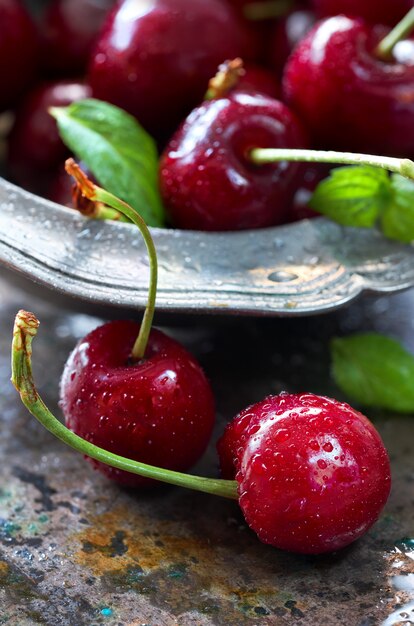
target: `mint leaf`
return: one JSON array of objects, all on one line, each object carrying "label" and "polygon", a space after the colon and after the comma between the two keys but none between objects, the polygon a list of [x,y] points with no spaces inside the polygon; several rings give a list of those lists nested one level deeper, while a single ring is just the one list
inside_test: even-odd
[{"label": "mint leaf", "polygon": [[347,166],[333,169],[330,176],[319,184],[313,194],[309,204],[313,209],[340,224],[345,226],[370,228],[376,224],[380,215],[391,200],[392,194],[390,178],[385,170],[369,166]]},{"label": "mint leaf", "polygon": [[155,142],[133,117],[121,109],[105,102],[94,99],[85,99],[64,108],[51,108],[50,113],[56,118],[61,138],[73,153],[86,164],[98,181],[100,185],[132,206],[150,226],[161,226],[164,222],[164,213],[158,187],[158,156]]},{"label": "mint leaf", "polygon": [[404,243],[408,243],[414,240],[414,181],[408,179],[398,174],[393,174],[391,178],[392,196],[392,202],[386,206],[380,220],[381,229],[385,236]]},{"label": "mint leaf", "polygon": [[362,333],[343,338],[335,338],[331,343],[332,371],[336,384],[350,397],[362,405],[382,408],[403,413],[409,413],[414,412],[414,357],[403,348],[398,341],[375,333]]}]

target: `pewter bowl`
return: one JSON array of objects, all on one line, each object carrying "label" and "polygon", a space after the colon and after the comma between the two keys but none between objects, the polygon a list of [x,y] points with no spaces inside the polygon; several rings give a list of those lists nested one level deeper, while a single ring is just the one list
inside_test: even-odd
[{"label": "pewter bowl", "polygon": [[[209,233],[189,231],[152,229],[159,258],[159,286],[156,309],[160,312],[251,314],[255,315],[292,316],[319,313],[341,307],[366,291],[381,293],[398,291],[414,285],[414,248],[389,241],[373,230],[343,228],[321,217],[289,225],[259,230],[228,233]],[[128,224],[87,220],[75,212],[29,193],[0,178],[0,263],[47,288],[94,304],[127,309],[141,307],[146,303],[149,270],[145,246],[136,227]]]}]

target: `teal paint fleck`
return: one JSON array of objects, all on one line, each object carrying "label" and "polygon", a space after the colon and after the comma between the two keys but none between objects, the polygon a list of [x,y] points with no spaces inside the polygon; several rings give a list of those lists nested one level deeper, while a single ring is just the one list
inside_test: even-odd
[{"label": "teal paint fleck", "polygon": [[27,527],[28,532],[32,534],[37,534],[38,530],[37,524],[33,523],[29,523]]},{"label": "teal paint fleck", "polygon": [[45,522],[49,521],[49,517],[45,514],[41,514],[38,519],[39,522],[42,523],[47,523]]},{"label": "teal paint fleck", "polygon": [[103,616],[108,617],[112,616],[113,612],[111,608],[106,607],[102,609],[100,611]]},{"label": "teal paint fleck", "polygon": [[6,535],[13,536],[14,536],[17,531],[21,530],[21,526],[19,524],[6,520],[2,521],[0,521],[0,532],[1,532]]},{"label": "teal paint fleck", "polygon": [[396,542],[396,547],[402,551],[405,552],[405,551],[409,552],[413,550],[414,550],[414,538],[406,537],[405,537],[400,540]]}]

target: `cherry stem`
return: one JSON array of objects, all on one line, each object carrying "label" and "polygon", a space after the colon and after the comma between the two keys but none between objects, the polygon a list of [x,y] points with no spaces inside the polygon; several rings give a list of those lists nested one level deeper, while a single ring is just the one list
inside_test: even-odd
[{"label": "cherry stem", "polygon": [[391,157],[343,152],[296,149],[288,149],[254,148],[249,154],[250,160],[257,164],[266,164],[281,161],[330,163],[334,164],[353,165],[366,165],[380,168],[397,173],[414,181],[414,162],[408,159],[402,159]]},{"label": "cherry stem", "polygon": [[217,73],[209,82],[207,91],[204,97],[205,100],[210,100],[221,97],[225,97],[233,88],[237,86],[241,78],[245,73],[242,59],[238,57],[234,59],[225,61],[219,65]]},{"label": "cherry stem", "polygon": [[386,61],[390,59],[394,46],[408,35],[409,35],[414,28],[414,6],[391,31],[381,41],[376,48],[375,52],[376,56]]},{"label": "cherry stem", "polygon": [[259,1],[253,1],[245,5],[243,9],[244,16],[248,19],[254,21],[258,21],[281,17],[287,14],[292,8],[294,4],[293,0],[265,0]]},{"label": "cherry stem", "polygon": [[63,442],[81,453],[108,465],[141,476],[178,486],[233,499],[238,499],[236,481],[208,478],[186,474],[149,465],[120,456],[94,445],[80,437],[67,428],[52,414],[38,394],[33,378],[31,361],[32,349],[32,342],[37,333],[39,322],[33,313],[21,310],[16,315],[13,333],[12,352],[12,381],[20,395],[22,401],[29,411],[46,429]]},{"label": "cherry stem", "polygon": [[149,258],[150,273],[148,295],[147,303],[138,336],[131,351],[131,357],[134,361],[138,361],[144,357],[150,333],[154,315],[157,289],[158,273],[158,264],[155,246],[150,232],[145,222],[139,214],[129,205],[95,184],[90,180],[75,162],[73,159],[68,159],[65,164],[66,171],[74,177],[80,192],[83,196],[92,201],[105,204],[123,215],[135,224],[140,230],[146,246]]}]

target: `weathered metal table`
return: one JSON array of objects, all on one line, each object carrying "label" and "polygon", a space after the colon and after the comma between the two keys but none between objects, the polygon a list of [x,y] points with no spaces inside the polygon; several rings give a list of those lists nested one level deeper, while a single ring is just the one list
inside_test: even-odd
[{"label": "weathered metal table", "polygon": [[[262,545],[247,528],[234,502],[172,488],[163,488],[153,493],[133,493],[108,483],[77,455],[52,438],[25,410],[8,380],[11,330],[15,312],[20,307],[35,311],[43,323],[34,347],[35,376],[46,401],[56,411],[59,375],[66,357],[76,340],[97,324],[98,320],[53,304],[13,286],[3,277],[0,281],[0,414],[1,425],[0,524],[0,624],[11,626],[96,626],[240,626],[292,624],[361,626],[414,624],[414,500],[413,417],[371,414],[381,432],[391,456],[394,483],[391,498],[381,519],[366,537],[342,553],[318,558],[290,555]],[[328,343],[331,336],[365,328],[386,332],[403,339],[405,346],[414,351],[414,292],[360,301],[344,311],[310,319],[180,318],[171,318],[171,333],[178,336],[199,358],[212,381],[216,394],[219,414],[216,437],[226,421],[246,405],[282,389],[311,391],[339,395],[329,378]],[[197,470],[213,473],[217,470],[213,444]]]}]

